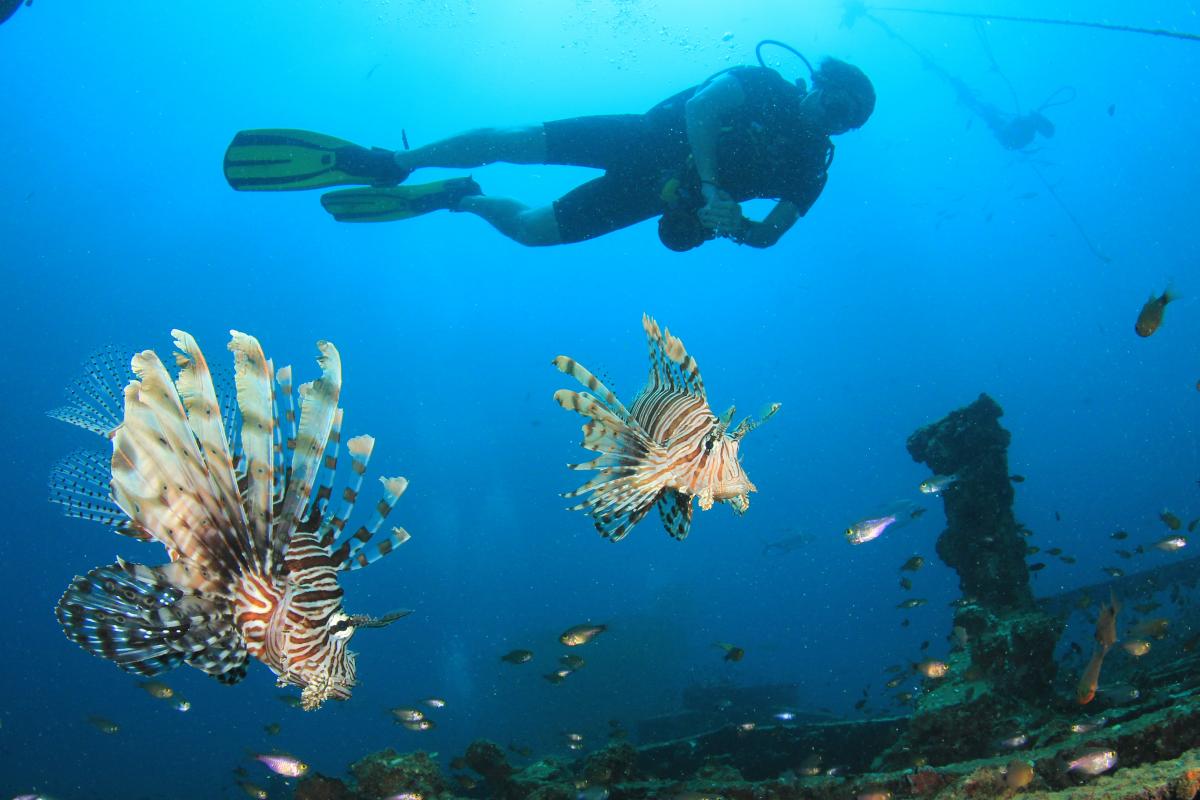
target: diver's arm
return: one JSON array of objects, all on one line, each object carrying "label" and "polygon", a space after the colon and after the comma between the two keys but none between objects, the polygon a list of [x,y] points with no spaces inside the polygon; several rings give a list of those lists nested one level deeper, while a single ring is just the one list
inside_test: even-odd
[{"label": "diver's arm", "polygon": [[745,102],[745,94],[737,78],[727,73],[716,78],[696,92],[686,103],[685,111],[686,131],[695,165],[701,181],[706,200],[713,200],[708,194],[720,190],[717,184],[718,170],[716,154],[717,141],[722,117]]},{"label": "diver's arm", "polygon": [[734,238],[740,244],[744,244],[758,248],[765,248],[774,245],[786,231],[791,228],[801,215],[797,206],[789,201],[780,201],[775,206],[761,222],[757,222],[747,219],[741,232]]}]

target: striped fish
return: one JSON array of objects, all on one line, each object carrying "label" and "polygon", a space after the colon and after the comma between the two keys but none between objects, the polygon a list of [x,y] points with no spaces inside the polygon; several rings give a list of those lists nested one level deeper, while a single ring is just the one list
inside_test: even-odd
[{"label": "striped fish", "polygon": [[355,656],[346,646],[357,628],[383,626],[409,613],[397,610],[380,618],[345,613],[338,573],[364,567],[390,552],[409,535],[398,527],[372,551],[366,549],[408,484],[403,478],[383,478],[384,495],[370,523],[345,534],[375,440],[365,435],[348,440],[352,479],[335,514],[329,508],[341,443],[341,359],[331,342],[318,342],[320,378],[298,387],[300,412],[297,423],[289,366],[276,371],[255,337],[231,330],[236,414],[221,401],[202,351],[190,334],[175,330],[175,381],[153,350],[133,355],[131,377],[110,350],[93,357],[68,395],[69,405],[49,413],[109,439],[112,457],[83,452],[60,462],[51,475],[51,497],[69,516],[97,521],[133,538],[161,543],[167,550],[168,564],[149,566],[120,560],[76,577],[57,605],[57,616],[68,639],[136,675],[152,676],[186,663],[232,685],[245,676],[250,656],[269,666],[281,685],[300,687],[302,707],[311,711],[328,699],[347,699],[356,681]]},{"label": "striped fish", "polygon": [[758,418],[746,418],[731,429],[734,407],[719,417],[710,409],[698,366],[679,340],[645,314],[642,323],[648,338],[651,366],[648,381],[629,410],[597,377],[568,356],[558,356],[553,363],[562,372],[575,378],[590,391],[557,390],[554,397],[561,407],[585,416],[583,447],[601,455],[589,462],[569,465],[574,470],[598,470],[598,475],[563,497],[584,499],[570,508],[590,514],[599,533],[614,541],[621,539],[655,506],[668,533],[678,541],[687,537],[691,523],[694,497],[702,510],[709,510],[715,502],[728,502],[740,516],[749,507],[749,493],[757,490],[740,465],[739,448],[743,436],[778,412],[780,404],[773,404]]}]

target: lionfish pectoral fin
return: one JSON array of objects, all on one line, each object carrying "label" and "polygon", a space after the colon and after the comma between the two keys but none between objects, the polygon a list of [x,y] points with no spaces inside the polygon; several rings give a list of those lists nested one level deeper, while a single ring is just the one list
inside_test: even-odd
[{"label": "lionfish pectoral fin", "polygon": [[386,626],[413,613],[412,609],[397,609],[377,618],[366,615],[351,615],[349,618],[349,624],[356,628],[381,628]]},{"label": "lionfish pectoral fin", "polygon": [[98,435],[108,438],[114,429],[120,425],[122,415],[124,386],[133,377],[129,368],[129,353],[111,346],[91,354],[83,366],[83,373],[66,391],[68,404],[47,413],[51,417],[88,430]]},{"label": "lionfish pectoral fin", "polygon": [[747,434],[755,429],[773,417],[781,407],[781,403],[776,402],[769,405],[763,410],[757,418],[747,417],[741,421],[730,435],[732,439],[739,440]]},{"label": "lionfish pectoral fin", "polygon": [[563,496],[571,498],[591,493],[583,502],[573,506],[571,510],[583,510],[591,516],[598,531],[607,538],[618,541],[652,508],[667,479],[653,471],[652,464],[662,461],[662,448],[651,439],[632,418],[624,419],[606,404],[589,394],[563,389],[555,392],[555,400],[565,409],[576,412],[589,419],[583,426],[584,437],[582,447],[602,455],[581,467],[598,469],[598,474],[575,490]]},{"label": "lionfish pectoral fin", "polygon": [[664,527],[670,536],[675,539],[681,541],[687,537],[692,519],[693,511],[692,496],[673,490],[669,489],[663,491],[659,497],[656,504]]},{"label": "lionfish pectoral fin", "polygon": [[[88,652],[111,661],[125,671],[144,676],[154,676],[185,662],[200,666],[220,660],[223,674],[237,671],[237,666],[228,659],[217,658],[222,649],[213,640],[213,631],[225,626],[240,645],[240,639],[219,606],[196,594],[191,594],[167,581],[163,569],[120,561],[90,571],[86,576],[76,577],[58,602],[56,614],[66,636]],[[244,675],[245,649],[241,647],[241,670]]]},{"label": "lionfish pectoral fin", "polygon": [[[595,526],[602,536],[616,542],[624,538],[628,533],[654,506],[659,492],[655,490],[645,490],[633,493],[632,498],[620,502],[614,511],[598,513],[594,509],[591,513]],[[598,492],[592,499],[600,499],[604,496]]]},{"label": "lionfish pectoral fin", "polygon": [[117,533],[143,540],[152,539],[150,533],[141,528],[129,518],[113,499],[109,483],[111,457],[97,452],[82,450],[71,454],[58,462],[52,469],[49,481],[51,502],[61,506],[65,516],[97,522],[111,528]]}]

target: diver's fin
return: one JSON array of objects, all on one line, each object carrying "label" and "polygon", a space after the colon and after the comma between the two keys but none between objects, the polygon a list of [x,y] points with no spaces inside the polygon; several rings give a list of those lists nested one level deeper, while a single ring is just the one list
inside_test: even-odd
[{"label": "diver's fin", "polygon": [[240,191],[285,191],[313,189],[339,185],[357,185],[389,186],[400,183],[408,177],[409,171],[395,165],[392,151],[380,148],[365,148],[331,136],[302,130],[284,129],[258,129],[238,132],[226,150],[223,173],[231,187]]},{"label": "diver's fin", "polygon": [[322,195],[321,204],[338,222],[381,222],[401,220],[419,216],[436,210],[455,209],[464,197],[482,194],[480,187],[471,177],[450,179],[424,184],[384,188],[350,189],[334,191]]}]

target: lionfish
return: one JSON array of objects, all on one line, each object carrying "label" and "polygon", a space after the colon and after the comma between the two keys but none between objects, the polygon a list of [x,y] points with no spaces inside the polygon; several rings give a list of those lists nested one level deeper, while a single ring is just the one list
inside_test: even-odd
[{"label": "lionfish", "polygon": [[730,431],[735,407],[718,417],[710,409],[698,365],[679,340],[645,314],[642,325],[647,335],[651,365],[648,380],[629,411],[595,375],[569,357],[559,356],[552,362],[562,372],[572,376],[595,394],[559,389],[554,396],[559,405],[590,419],[583,425],[583,448],[602,454],[587,463],[567,465],[574,470],[599,470],[599,474],[563,497],[589,496],[570,509],[586,511],[602,536],[618,542],[656,505],[667,532],[678,541],[687,537],[692,518],[694,496],[702,510],[709,510],[715,502],[729,502],[739,515],[749,508],[749,493],[757,491],[740,464],[739,448],[742,438],[776,413],[781,404],[771,404],[759,418],[746,418]]},{"label": "lionfish", "polygon": [[230,685],[245,677],[249,655],[256,657],[278,675],[278,685],[300,687],[302,707],[311,711],[330,698],[347,700],[355,683],[355,654],[346,648],[357,627],[382,627],[410,612],[396,611],[379,618],[345,613],[337,573],[362,568],[391,552],[409,536],[398,527],[370,553],[365,548],[408,484],[404,478],[383,478],[383,496],[370,523],[343,537],[375,443],[371,436],[358,436],[347,441],[353,475],[335,514],[328,509],[338,462],[343,411],[338,405],[342,379],[340,355],[332,343],[318,341],[320,378],[300,386],[298,427],[290,366],[275,371],[255,337],[231,330],[236,404],[227,397],[223,409],[209,368],[194,338],[175,329],[175,381],[153,350],[132,356],[132,380],[118,353],[110,350],[91,358],[85,373],[68,392],[70,404],[49,414],[98,434],[111,441],[111,458],[91,451],[73,454],[56,466],[51,477],[51,500],[64,506],[66,515],[101,522],[123,535],[164,545],[171,561],[158,567],[118,560],[76,577],[57,604],[57,616],[67,637],[92,654],[109,660],[127,672],[152,677],[185,662]]}]

